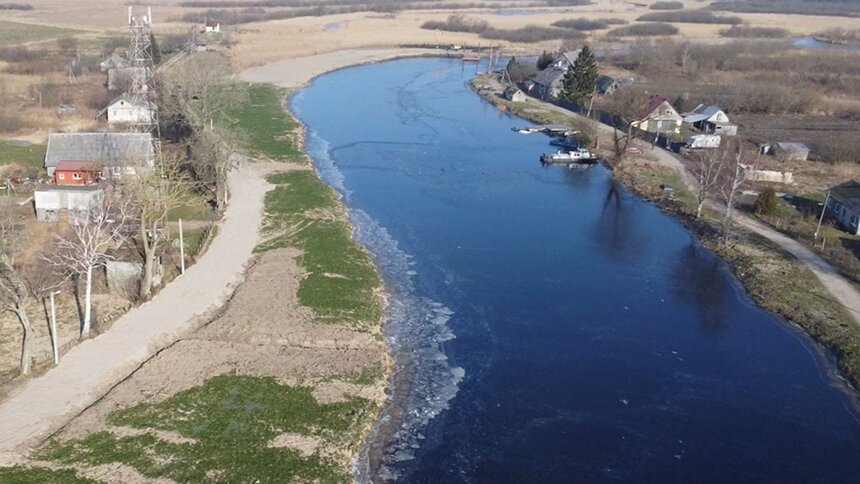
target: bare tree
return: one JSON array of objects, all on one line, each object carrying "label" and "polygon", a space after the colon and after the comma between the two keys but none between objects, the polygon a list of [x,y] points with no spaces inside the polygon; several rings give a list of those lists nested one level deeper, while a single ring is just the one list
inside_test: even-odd
[{"label": "bare tree", "polygon": [[693,162],[693,174],[697,176],[698,184],[696,188],[697,203],[696,214],[696,218],[700,218],[703,209],[707,199],[716,188],[720,181],[724,165],[724,151],[720,149],[708,149],[699,151]]},{"label": "bare tree", "polygon": [[165,156],[159,160],[159,169],[150,170],[124,182],[121,189],[124,197],[131,203],[131,214],[137,226],[136,242],[143,259],[143,268],[140,289],[140,299],[147,300],[151,297],[155,262],[163,249],[164,243],[167,239],[167,223],[169,212],[185,204],[190,198],[192,185],[187,175],[182,170],[178,159]]},{"label": "bare tree", "polygon": [[85,300],[84,317],[81,330],[81,336],[88,337],[91,330],[93,269],[104,265],[113,258],[107,252],[123,240],[122,232],[126,221],[126,202],[115,204],[109,199],[103,204],[97,204],[91,207],[86,214],[82,214],[72,219],[69,230],[62,234],[54,234],[54,252],[45,258],[52,263],[68,277],[85,276]]},{"label": "bare tree", "polygon": [[190,165],[194,172],[195,179],[212,192],[215,200],[216,209],[220,214],[226,206],[228,195],[228,187],[227,180],[229,173],[236,165],[232,157],[233,147],[236,142],[229,132],[216,128],[204,128],[196,133],[190,147]]},{"label": "bare tree", "polygon": [[21,374],[27,374],[31,371],[32,351],[32,325],[26,310],[26,304],[30,294],[20,268],[15,259],[21,248],[20,230],[15,226],[14,207],[8,197],[0,205],[0,310],[15,313],[22,327]]},{"label": "bare tree", "polygon": [[725,203],[725,208],[722,226],[724,243],[729,241],[737,192],[745,180],[745,166],[744,161],[748,154],[743,142],[739,138],[731,137],[726,142],[725,151],[722,157],[722,170],[724,174],[723,181],[720,191]]}]

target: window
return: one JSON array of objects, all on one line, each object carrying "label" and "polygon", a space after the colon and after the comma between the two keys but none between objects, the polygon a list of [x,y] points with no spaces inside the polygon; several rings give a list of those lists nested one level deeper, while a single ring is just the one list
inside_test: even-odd
[{"label": "window", "polygon": [[81,174],[76,172],[72,174],[72,179],[75,180],[81,180],[82,178]]},{"label": "window", "polygon": [[63,173],[59,173],[58,175],[58,179],[63,180],[65,180],[65,174]]}]

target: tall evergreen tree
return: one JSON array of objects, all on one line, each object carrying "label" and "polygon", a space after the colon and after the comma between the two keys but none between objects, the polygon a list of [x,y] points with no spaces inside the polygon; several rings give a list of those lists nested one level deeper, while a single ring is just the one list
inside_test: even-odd
[{"label": "tall evergreen tree", "polygon": [[586,44],[581,50],[577,58],[572,66],[565,75],[563,82],[563,92],[566,99],[581,106],[586,105],[592,96],[594,92],[598,75],[598,65],[594,54]]},{"label": "tall evergreen tree", "polygon": [[541,55],[537,58],[536,66],[538,70],[543,70],[548,67],[554,61],[554,56],[551,52],[543,51]]}]

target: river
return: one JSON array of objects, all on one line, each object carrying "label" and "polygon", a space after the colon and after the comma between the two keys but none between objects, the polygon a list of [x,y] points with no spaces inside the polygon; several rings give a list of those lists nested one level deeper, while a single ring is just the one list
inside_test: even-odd
[{"label": "river", "polygon": [[860,425],[851,403],[854,397],[834,375],[833,364],[800,331],[754,305],[724,263],[699,245],[680,223],[619,186],[604,167],[577,170],[539,165],[538,154],[550,150],[546,136],[514,134],[510,127],[526,123],[499,113],[468,89],[468,81],[476,69],[448,59],[411,59],[350,68],[322,76],[293,98],[290,106],[308,128],[308,150],[323,178],[345,196],[359,241],[371,251],[385,280],[389,296],[386,335],[398,360],[393,396],[359,466],[361,480],[398,479],[402,482],[593,482],[618,480],[659,482],[798,481],[855,482],[860,471]]}]

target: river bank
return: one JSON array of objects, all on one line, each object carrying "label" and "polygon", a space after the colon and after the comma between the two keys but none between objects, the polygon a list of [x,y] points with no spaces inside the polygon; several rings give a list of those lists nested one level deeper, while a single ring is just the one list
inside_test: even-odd
[{"label": "river bank", "polygon": [[383,401],[390,361],[380,334],[381,298],[378,278],[364,250],[353,241],[343,206],[333,191],[314,174],[305,157],[298,152],[297,123],[284,111],[285,91],[269,86],[249,86],[245,102],[227,116],[235,127],[254,130],[245,149],[255,159],[248,166],[266,180],[265,219],[260,233],[252,232],[257,248],[244,280],[221,309],[199,321],[193,330],[153,356],[54,434],[10,463],[15,467],[0,468],[0,478],[33,482],[62,477],[70,482],[109,481],[252,481],[311,480],[319,482],[348,482],[354,458]]},{"label": "river bank", "polygon": [[[679,162],[669,168],[646,149],[642,156],[631,155],[615,173],[616,178],[629,189],[682,220],[702,241],[706,246],[729,262],[734,272],[758,305],[783,317],[785,321],[798,326],[825,351],[834,354],[841,375],[833,375],[838,378],[845,377],[856,405],[856,389],[860,387],[860,331],[852,314],[836,300],[812,272],[799,260],[769,240],[747,229],[745,225],[737,222],[733,233],[737,235],[730,244],[724,244],[720,238],[722,216],[711,209],[705,209],[702,219],[695,219],[696,199],[686,187],[692,183],[692,177]],[[542,109],[539,103],[512,103],[501,98],[498,91],[489,87],[479,77],[470,84],[477,94],[498,108],[512,114],[537,123],[573,123],[576,127],[593,121],[585,121],[573,114],[567,116],[558,109]],[[597,148],[609,157],[611,149],[602,146]],[[663,191],[664,184],[675,188],[672,192]]]}]

